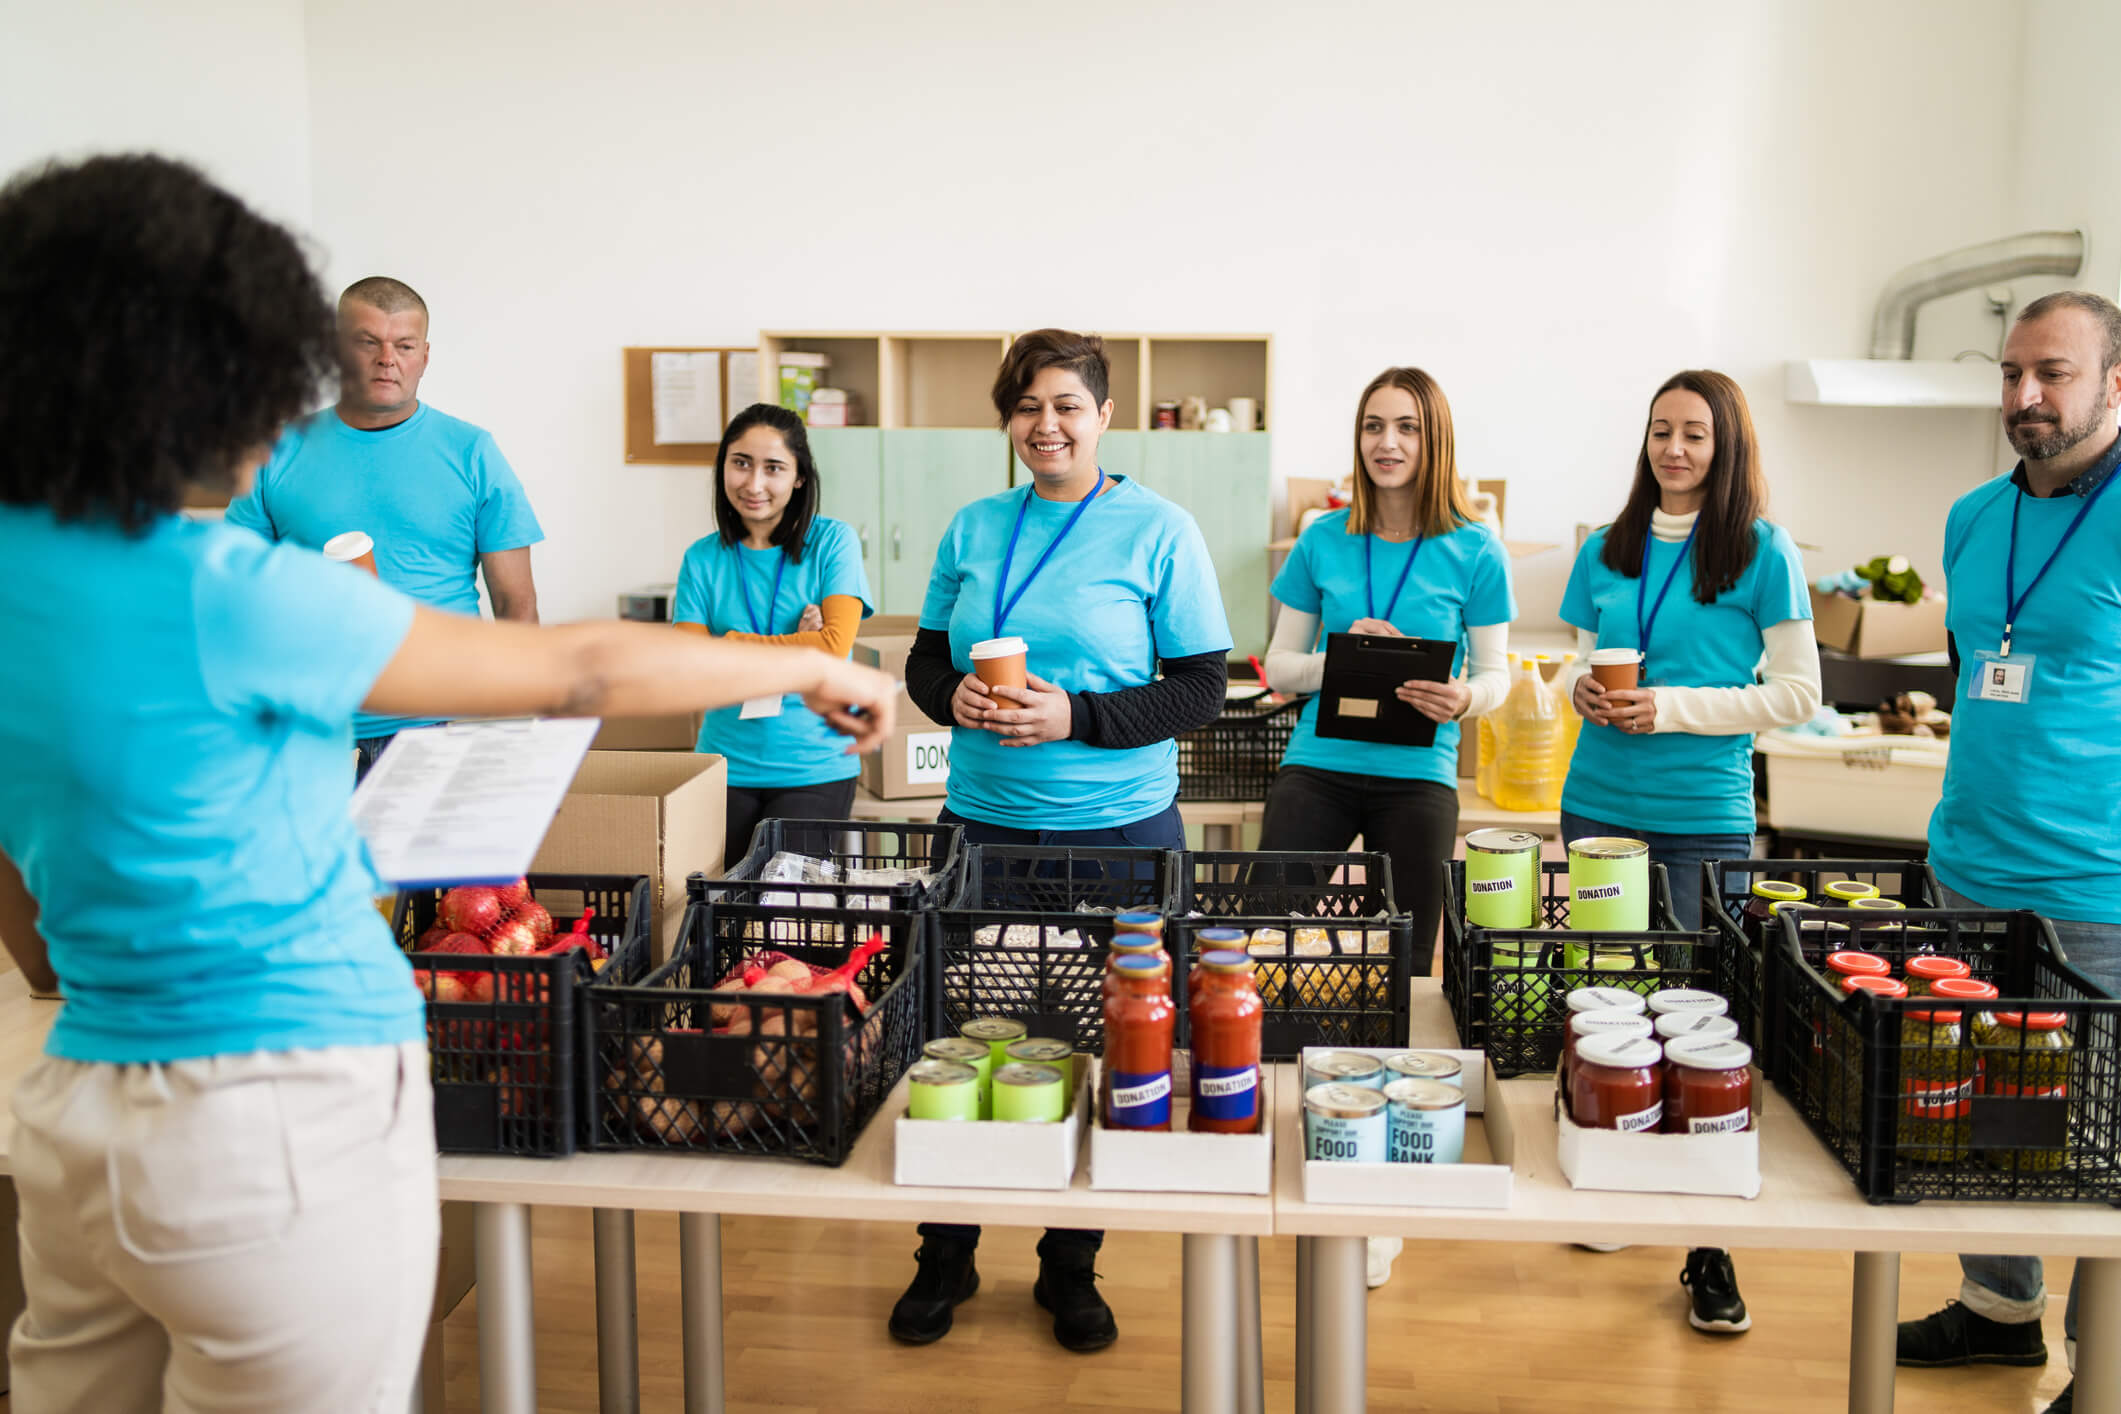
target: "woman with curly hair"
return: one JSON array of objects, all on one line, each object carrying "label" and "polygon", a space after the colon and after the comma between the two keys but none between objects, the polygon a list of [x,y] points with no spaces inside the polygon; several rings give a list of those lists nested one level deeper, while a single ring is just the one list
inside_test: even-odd
[{"label": "woman with curly hair", "polygon": [[357,711],[412,716],[661,714],[792,692],[866,750],[891,730],[890,679],[811,650],[709,641],[621,623],[542,629],[439,612],[314,552],[176,514],[193,486],[242,493],[284,422],[311,406],[333,363],[333,315],[294,238],[185,166],[139,155],[42,168],[0,189],[0,559],[0,640],[16,687],[0,696],[0,934],[34,988],[64,994],[43,1058],[15,1092],[13,1148],[27,1305],[10,1345],[17,1407],[69,1413],[403,1408],[423,1337],[437,1237],[436,1176],[422,999],[371,900],[380,887],[347,810],[352,721]]}]

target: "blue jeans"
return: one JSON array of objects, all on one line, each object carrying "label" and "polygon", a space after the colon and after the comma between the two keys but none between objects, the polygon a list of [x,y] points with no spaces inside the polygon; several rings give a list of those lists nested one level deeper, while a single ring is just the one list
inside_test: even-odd
[{"label": "blue jeans", "polygon": [[1676,921],[1687,932],[1701,929],[1703,868],[1705,861],[1752,858],[1755,844],[1751,834],[1674,834],[1640,831],[1619,823],[1594,820],[1563,810],[1559,818],[1564,842],[1592,836],[1617,836],[1639,839],[1648,844],[1651,860],[1666,867]]},{"label": "blue jeans", "polygon": [[[1996,1255],[1961,1255],[1964,1279],[1960,1300],[1970,1310],[1991,1320],[2020,1323],[2039,1320],[2044,1311],[2046,1296],[2042,1261],[2038,1258]],[[2112,996],[2121,996],[2121,925],[2080,921],[2050,920],[2066,960]],[[2078,1293],[2073,1283],[2065,1314],[2065,1337],[2073,1345],[2077,1337]],[[1940,883],[1938,889],[1944,906],[1954,908],[1979,908],[1991,905],[1976,902]]]}]

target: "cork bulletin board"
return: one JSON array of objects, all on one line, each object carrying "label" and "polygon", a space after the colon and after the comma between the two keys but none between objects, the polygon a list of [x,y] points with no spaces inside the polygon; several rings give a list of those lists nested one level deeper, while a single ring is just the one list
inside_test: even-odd
[{"label": "cork bulletin board", "polygon": [[655,440],[655,418],[652,361],[656,353],[713,353],[721,355],[720,364],[722,421],[757,399],[756,387],[730,389],[728,381],[731,354],[756,354],[755,348],[694,346],[631,346],[621,349],[624,396],[624,458],[627,463],[654,464],[713,464],[719,450],[716,442],[658,444]]}]

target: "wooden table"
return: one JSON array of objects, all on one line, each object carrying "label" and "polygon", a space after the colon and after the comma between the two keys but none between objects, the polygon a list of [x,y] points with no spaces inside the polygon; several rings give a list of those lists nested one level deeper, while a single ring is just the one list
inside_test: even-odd
[{"label": "wooden table", "polygon": [[[1203,847],[1210,850],[1236,850],[1242,848],[1242,826],[1258,824],[1263,817],[1263,802],[1214,802],[1178,801],[1184,823],[1203,827]],[[856,820],[926,822],[936,820],[945,802],[943,797],[927,797],[892,800],[882,800],[858,788],[850,816]]]},{"label": "wooden table", "polygon": [[[1871,1205],[1775,1090],[1768,1093],[1761,1133],[1762,1193],[1755,1199],[1582,1191],[1571,1188],[1559,1167],[1550,1075],[1506,1080],[1489,1090],[1487,1131],[1499,1151],[1507,1149],[1514,1172],[1514,1202],[1504,1211],[1305,1204],[1300,1144],[1284,1141],[1276,1152],[1275,1233],[1298,1235],[1298,1414],[1355,1414],[1365,1408],[1364,1239],[1375,1235],[1448,1240],[1595,1242],[1850,1251],[1855,1255],[1849,1408],[1852,1414],[1884,1414],[1892,1408],[1900,1251],[2075,1255],[2081,1292],[2077,1401],[2086,1411],[2121,1409],[2121,1216],[2106,1205],[1951,1204]],[[1416,1045],[1455,1046],[1455,1034],[1438,982],[1415,982],[1412,1037]],[[1276,1126],[1284,1137],[1300,1135],[1299,1084],[1278,1082]]]},{"label": "wooden table", "polygon": [[1475,830],[1491,828],[1506,828],[1534,832],[1547,839],[1560,839],[1559,810],[1525,812],[1506,810],[1478,794],[1472,782],[1462,779],[1458,783],[1459,813],[1458,832],[1461,837]]}]

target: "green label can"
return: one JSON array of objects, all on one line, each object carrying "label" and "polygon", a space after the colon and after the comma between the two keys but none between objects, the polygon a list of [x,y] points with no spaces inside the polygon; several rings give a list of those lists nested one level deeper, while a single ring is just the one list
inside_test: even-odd
[{"label": "green label can", "polygon": [[1053,1066],[1017,1063],[1002,1066],[995,1072],[993,1098],[994,1120],[1002,1122],[1058,1123],[1066,1117],[1067,1096],[1061,1072]]},{"label": "green label can", "polygon": [[1567,845],[1570,885],[1569,926],[1578,931],[1641,932],[1649,930],[1650,864],[1647,844],[1641,840],[1613,837],[1593,837],[1572,841]]},{"label": "green label can", "polygon": [[1558,958],[1548,962],[1546,950],[1551,944],[1545,940],[1516,937],[1489,938],[1491,962],[1489,984],[1492,1013],[1498,1021],[1525,1022],[1540,1020],[1547,1014],[1551,996],[1548,973],[1542,969],[1558,965]]},{"label": "green label can", "polygon": [[980,1117],[978,1072],[970,1065],[945,1060],[922,1060],[909,1069],[909,1117],[918,1120],[961,1121],[976,1122]]},{"label": "green label can", "polygon": [[969,1020],[960,1027],[960,1036],[989,1045],[995,1066],[1005,1064],[1004,1053],[1008,1045],[1025,1038],[1029,1032],[1023,1022],[1009,1018],[983,1017]]},{"label": "green label can", "polygon": [[1485,828],[1466,837],[1466,921],[1476,927],[1527,930],[1538,926],[1541,837],[1531,832]]},{"label": "green label can", "polygon": [[1612,943],[1569,942],[1564,950],[1567,967],[1590,973],[1594,985],[1617,987],[1646,996],[1660,989],[1659,966],[1655,945]]},{"label": "green label can", "polygon": [[993,1051],[984,1043],[964,1036],[940,1038],[926,1043],[923,1048],[924,1058],[969,1065],[977,1071],[979,1080],[979,1119],[991,1118],[991,1081],[995,1063]]},{"label": "green label can", "polygon": [[1383,1091],[1387,1104],[1387,1161],[1394,1163],[1457,1163],[1463,1160],[1467,1104],[1463,1090],[1435,1079],[1407,1078],[1393,1081]]},{"label": "green label can", "polygon": [[1058,1039],[1031,1037],[1010,1044],[1005,1051],[1005,1061],[1010,1064],[1030,1064],[1050,1066],[1060,1072],[1066,1092],[1072,1097],[1074,1078],[1074,1049],[1070,1043]]}]

